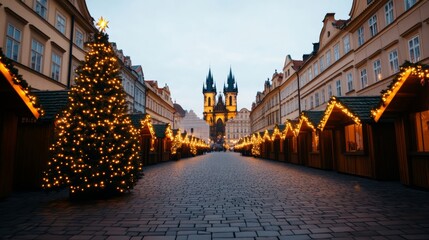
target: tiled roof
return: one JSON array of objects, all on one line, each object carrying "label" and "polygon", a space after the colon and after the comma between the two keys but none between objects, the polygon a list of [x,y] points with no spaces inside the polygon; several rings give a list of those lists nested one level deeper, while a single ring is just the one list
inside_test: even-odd
[{"label": "tiled roof", "polygon": [[66,106],[68,102],[68,90],[62,90],[58,91],[33,91],[32,93],[38,97],[41,107],[45,112],[44,116],[39,119],[42,121],[52,121],[54,120],[56,115],[62,111]]},{"label": "tiled roof", "polygon": [[356,96],[352,97],[336,97],[337,101],[341,102],[342,104],[359,117],[361,121],[370,121],[372,120],[371,115],[371,110],[377,106],[381,100],[381,96]]},{"label": "tiled roof", "polygon": [[317,126],[319,124],[323,117],[324,113],[324,111],[303,111],[303,113],[314,126]]},{"label": "tiled roof", "polygon": [[166,134],[166,130],[168,126],[168,124],[154,124],[153,127],[155,132],[155,136],[158,138],[163,138],[167,135],[164,134]]},{"label": "tiled roof", "polygon": [[139,113],[135,113],[137,114],[131,114],[129,115],[132,123],[135,126],[133,127],[139,128],[141,123],[141,120],[146,118],[146,115],[148,114]]}]

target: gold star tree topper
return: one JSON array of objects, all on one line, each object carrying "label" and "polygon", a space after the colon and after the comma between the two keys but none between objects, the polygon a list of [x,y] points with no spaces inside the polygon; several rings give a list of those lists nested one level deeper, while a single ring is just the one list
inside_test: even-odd
[{"label": "gold star tree topper", "polygon": [[108,29],[108,25],[109,21],[108,21],[102,17],[100,17],[96,25],[99,29],[100,31],[105,32],[106,30],[107,27]]}]

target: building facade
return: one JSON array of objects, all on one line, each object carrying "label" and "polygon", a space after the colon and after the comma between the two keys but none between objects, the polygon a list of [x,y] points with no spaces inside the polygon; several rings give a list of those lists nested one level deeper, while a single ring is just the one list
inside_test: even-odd
[{"label": "building facade", "polygon": [[170,92],[169,88],[166,83],[162,88],[158,87],[158,82],[153,80],[145,80],[146,90],[146,113],[150,115],[153,123],[156,124],[167,123],[173,126],[175,108],[172,101]]},{"label": "building facade", "polygon": [[186,111],[184,117],[179,120],[177,124],[177,128],[182,132],[186,132],[188,134],[203,140],[206,142],[209,142],[209,126],[205,120],[199,118],[193,110],[189,110],[191,111]]},{"label": "building facade", "polygon": [[233,75],[231,68],[227,80],[227,85],[224,85],[223,94],[221,93],[217,94],[216,84],[214,82],[213,76],[210,69],[208,75],[206,79],[205,85],[203,85],[204,105],[204,109],[203,116],[204,120],[209,124],[210,128],[210,139],[216,142],[223,141],[225,134],[225,125],[228,120],[234,118],[237,113],[237,97],[238,91],[237,84]]},{"label": "building facade", "polygon": [[0,30],[2,33],[0,39],[0,45],[4,50],[6,56],[14,61],[17,68],[23,77],[33,89],[42,90],[61,90],[68,89],[74,82],[75,70],[84,59],[86,52],[85,43],[96,30],[91,16],[88,10],[85,0],[77,0],[55,1],[51,0],[43,1],[1,1],[0,6]]},{"label": "building facade", "polygon": [[231,147],[235,145],[238,141],[239,139],[249,135],[251,133],[250,122],[250,112],[247,108],[242,108],[241,110],[237,112],[237,115],[233,118],[226,122],[225,133],[226,140],[225,143]]},{"label": "building facade", "polygon": [[252,105],[252,110],[250,114],[251,128],[252,132],[262,132],[267,128],[271,128],[280,122],[281,111],[280,104],[280,88],[283,82],[283,73],[279,73],[278,74],[276,70],[271,80],[267,79],[265,82],[263,91],[257,93],[255,102]]},{"label": "building facade", "polygon": [[[323,20],[323,25],[318,43],[313,43],[313,52],[303,55],[303,60],[293,60],[290,56],[286,57],[283,72],[284,79],[279,87],[280,91],[280,101],[274,100],[279,91],[274,85],[274,76],[271,83],[265,82],[264,91],[256,93],[256,99],[252,106],[251,118],[252,132],[260,132],[266,129],[272,129],[273,124],[284,124],[287,119],[294,119],[298,117],[301,111],[312,110],[324,110],[331,96],[375,96],[388,86],[399,71],[399,68],[405,61],[427,63],[429,54],[424,47],[423,43],[429,41],[428,20],[428,14],[429,4],[427,0],[406,0],[360,1],[354,0],[350,13],[350,18],[345,20],[335,19],[335,13],[328,13]],[[274,118],[274,122],[270,121],[265,114],[274,112],[280,107],[280,118]]]}]

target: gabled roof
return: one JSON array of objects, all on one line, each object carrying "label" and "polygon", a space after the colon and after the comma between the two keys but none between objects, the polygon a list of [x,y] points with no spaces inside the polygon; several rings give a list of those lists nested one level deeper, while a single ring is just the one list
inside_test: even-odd
[{"label": "gabled roof", "polygon": [[400,72],[388,87],[382,91],[382,96],[377,106],[371,110],[371,114],[376,123],[387,112],[393,113],[397,112],[418,111],[417,109],[413,109],[419,104],[412,104],[413,102],[418,101],[419,97],[428,95],[429,75],[429,65],[411,64],[413,63],[406,62],[401,68]]},{"label": "gabled roof", "polygon": [[157,138],[163,138],[165,137],[165,133],[167,128],[167,124],[155,124],[153,125],[155,133],[155,134]]},{"label": "gabled roof", "polygon": [[69,91],[67,90],[61,90],[57,91],[38,91],[32,92],[38,97],[41,107],[45,112],[44,116],[39,119],[42,121],[52,121],[55,119],[56,115],[66,108],[68,101],[68,95]]},{"label": "gabled roof", "polygon": [[[324,112],[324,115],[318,126],[319,129],[323,130],[325,126],[329,119],[337,122],[333,125],[340,123],[351,123],[360,124],[363,122],[373,122],[371,115],[371,110],[376,106],[377,106],[381,99],[379,96],[364,96],[342,97],[336,97],[332,96]],[[331,115],[334,114],[334,117]]]},{"label": "gabled roof", "polygon": [[303,111],[303,113],[314,126],[317,126],[319,124],[323,117],[324,112],[322,111]]},{"label": "gabled roof", "polygon": [[2,103],[0,106],[0,111],[11,111],[19,115],[24,116],[32,116],[37,119],[44,114],[42,109],[40,108],[38,100],[31,92],[27,82],[19,75],[18,70],[13,65],[12,60],[8,59],[3,53],[2,49],[0,47],[0,102]]},{"label": "gabled roof", "polygon": [[135,113],[137,114],[130,114],[130,118],[132,123],[134,126],[134,127],[139,128],[141,127],[141,120],[144,120],[146,118],[147,114],[139,113]]}]

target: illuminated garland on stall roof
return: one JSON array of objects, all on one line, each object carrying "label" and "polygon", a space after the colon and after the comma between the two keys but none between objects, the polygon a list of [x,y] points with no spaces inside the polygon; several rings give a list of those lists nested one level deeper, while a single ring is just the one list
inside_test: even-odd
[{"label": "illuminated garland on stall roof", "polygon": [[429,78],[429,66],[427,65],[414,64],[407,61],[401,68],[400,72],[397,76],[387,88],[386,90],[382,91],[382,99],[379,105],[375,108],[371,110],[371,115],[373,119],[377,122],[381,117],[381,116],[390,103],[401,88],[407,79],[412,76],[419,78],[422,86],[428,84]]},{"label": "illuminated garland on stall roof", "polygon": [[322,118],[322,119],[318,125],[319,130],[323,130],[335,106],[336,107],[339,109],[346,115],[356,123],[354,124],[361,125],[361,121],[357,115],[356,115],[351,111],[335,98],[335,96],[332,96],[329,102]]}]

